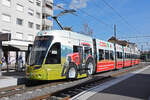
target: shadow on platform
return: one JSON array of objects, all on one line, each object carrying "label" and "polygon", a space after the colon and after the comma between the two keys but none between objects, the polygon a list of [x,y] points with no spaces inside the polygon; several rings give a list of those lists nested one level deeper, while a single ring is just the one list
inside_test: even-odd
[{"label": "shadow on platform", "polygon": [[[106,89],[103,89],[105,90],[99,92],[88,99],[89,100],[100,100],[100,97],[103,100],[111,100],[109,99],[114,100],[118,99],[121,100],[128,100],[125,98],[130,98],[135,100],[136,99],[144,99],[144,100],[149,98],[150,94],[150,74],[136,74],[136,75],[131,77],[116,84]],[[90,91],[97,92],[93,90],[92,90]]]}]

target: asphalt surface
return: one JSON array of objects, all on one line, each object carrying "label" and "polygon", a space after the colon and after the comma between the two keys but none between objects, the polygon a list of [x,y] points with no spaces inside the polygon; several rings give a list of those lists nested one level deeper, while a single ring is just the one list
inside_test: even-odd
[{"label": "asphalt surface", "polygon": [[[133,76],[126,79],[103,90],[99,92],[98,92],[87,99],[88,100],[148,100],[150,95],[150,67],[148,68],[143,71],[139,73],[137,73]],[[92,91],[95,92],[97,91]]]}]

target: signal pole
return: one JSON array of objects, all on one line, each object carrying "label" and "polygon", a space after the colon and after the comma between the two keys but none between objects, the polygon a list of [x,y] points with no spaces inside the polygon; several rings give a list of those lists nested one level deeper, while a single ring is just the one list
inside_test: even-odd
[{"label": "signal pole", "polygon": [[116,49],[116,39],[117,41],[116,36],[116,24],[114,24],[114,34],[115,40],[114,45],[115,57],[115,69],[117,69],[117,62]]}]

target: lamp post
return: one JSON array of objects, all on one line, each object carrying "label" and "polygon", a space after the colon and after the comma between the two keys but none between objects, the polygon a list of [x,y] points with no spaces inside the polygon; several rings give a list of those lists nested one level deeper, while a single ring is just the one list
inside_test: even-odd
[{"label": "lamp post", "polygon": [[117,41],[116,36],[116,24],[114,24],[114,36],[115,38],[114,45],[115,57],[115,69],[117,69],[117,62],[116,49],[116,39]]}]

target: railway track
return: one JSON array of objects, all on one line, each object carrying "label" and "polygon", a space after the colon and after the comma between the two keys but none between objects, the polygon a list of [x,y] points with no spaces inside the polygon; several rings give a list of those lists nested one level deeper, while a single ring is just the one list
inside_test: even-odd
[{"label": "railway track", "polygon": [[37,90],[35,89],[41,89],[45,87],[56,86],[57,84],[61,84],[65,82],[63,81],[59,81],[61,82],[57,82],[45,84],[36,86],[28,87],[25,85],[10,86],[5,88],[1,88],[0,91],[0,98],[4,97],[8,97],[12,96],[16,94],[21,94],[25,92]]},{"label": "railway track", "polygon": [[142,63],[142,64],[132,67],[126,68],[122,70],[111,71],[109,72],[97,74],[91,77],[86,78],[78,80],[67,81],[65,80],[57,82],[54,82],[37,86],[29,87],[24,86],[26,85],[13,86],[1,89],[0,90],[0,100],[4,100],[5,99],[9,100],[11,97],[11,100],[46,100],[67,100],[71,97],[72,97],[77,94],[89,88],[91,88],[97,85],[105,82],[112,79],[117,76],[119,76],[126,73],[137,70],[138,69],[143,68],[143,66],[146,66],[150,64],[148,63]]}]

